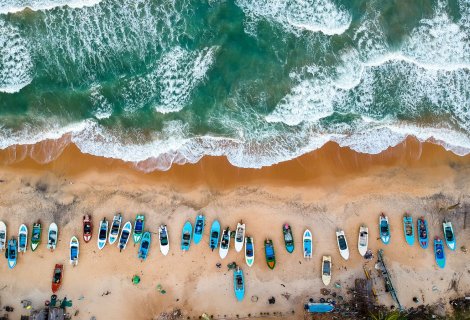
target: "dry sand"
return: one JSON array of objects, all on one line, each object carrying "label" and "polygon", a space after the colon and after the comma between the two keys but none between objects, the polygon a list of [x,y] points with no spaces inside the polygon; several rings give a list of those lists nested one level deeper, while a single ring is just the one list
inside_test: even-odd
[{"label": "dry sand", "polygon": [[[7,164],[0,169],[0,219],[8,224],[8,237],[16,233],[20,224],[25,222],[30,229],[34,220],[41,219],[45,229],[54,220],[60,229],[58,249],[52,253],[46,250],[44,233],[41,247],[35,252],[28,251],[20,256],[16,268],[9,270],[5,259],[0,265],[0,304],[15,306],[14,319],[27,312],[20,307],[20,300],[29,298],[37,308],[51,296],[51,277],[55,263],[64,263],[64,284],[57,295],[74,300],[68,312],[80,311],[74,319],[149,319],[177,307],[187,316],[197,317],[204,312],[217,318],[236,318],[278,312],[291,318],[303,318],[303,304],[311,297],[320,299],[321,280],[320,273],[321,255],[331,255],[333,260],[333,278],[329,288],[348,299],[355,278],[363,276],[363,265],[372,270],[380,304],[393,304],[374,268],[375,259],[367,263],[357,252],[358,228],[364,222],[370,229],[369,247],[375,252],[382,247],[400,299],[404,307],[416,306],[412,299],[415,295],[425,304],[448,300],[470,290],[470,258],[460,250],[453,252],[446,250],[447,264],[444,270],[436,268],[432,250],[406,246],[403,234],[402,214],[409,211],[415,219],[423,215],[429,220],[431,237],[442,236],[441,223],[445,217],[453,221],[459,247],[470,241],[469,228],[463,230],[464,216],[451,210],[441,210],[457,203],[470,203],[470,157],[458,157],[435,145],[409,140],[378,155],[364,155],[330,144],[315,152],[291,161],[259,170],[234,168],[223,158],[206,158],[194,165],[176,166],[167,172],[141,173],[127,163],[80,154],[75,146],[69,144],[54,162],[39,165],[28,157],[15,163],[20,153],[44,160],[47,143],[26,147],[11,148],[0,153],[0,159]],[[124,252],[108,245],[100,252],[96,247],[98,221],[104,217],[111,219],[116,212],[122,212],[125,222],[140,212],[146,213],[146,228],[155,233],[162,222],[169,226],[170,252],[165,258],[159,251],[156,233],[147,262],[137,260],[137,248],[130,244]],[[255,265],[250,268],[245,265],[243,254],[237,254],[232,246],[227,258],[221,261],[217,252],[211,252],[208,246],[209,226],[216,217],[223,226],[234,228],[241,219],[247,224],[247,233],[255,238]],[[181,228],[187,218],[193,222],[198,211],[208,218],[203,241],[184,254],[180,249]],[[87,244],[81,241],[79,266],[72,268],[68,263],[68,244],[72,234],[81,237],[82,217],[86,212],[93,216],[95,226],[92,241]],[[246,280],[246,295],[243,302],[236,302],[233,292],[233,275],[225,266],[233,260],[243,267]],[[384,247],[378,239],[378,215],[383,210],[391,220],[392,237],[390,245]],[[335,228],[345,229],[352,257],[346,262],[339,255],[335,238]],[[278,265],[270,271],[265,263],[263,243],[264,238],[273,238]],[[282,225],[285,221],[292,224],[296,245],[294,254],[288,254],[283,246]],[[305,261],[302,255],[301,238],[306,227],[313,232],[313,260]],[[453,278],[460,278],[458,292],[447,289]],[[142,281],[138,286],[131,284],[133,274],[140,274]],[[268,305],[267,301],[273,295],[276,299],[276,305]],[[160,283],[167,293],[161,295],[156,288]],[[342,289],[333,289],[334,282],[341,283]],[[256,303],[250,299],[254,294],[260,299]],[[291,295],[289,299],[282,297],[283,292]],[[222,269],[216,267],[217,262],[222,262]],[[61,142],[47,142],[57,145]]]}]

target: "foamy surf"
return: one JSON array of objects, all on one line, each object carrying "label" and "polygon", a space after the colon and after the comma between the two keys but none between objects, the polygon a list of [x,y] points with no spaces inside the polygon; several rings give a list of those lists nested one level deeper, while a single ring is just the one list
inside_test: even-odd
[{"label": "foamy surf", "polygon": [[36,0],[0,0],[0,14],[4,14],[20,12],[27,8],[34,11],[41,10],[49,10],[58,7],[67,6],[71,8],[80,8],[88,6],[94,6],[102,0],[58,0],[54,1]]},{"label": "foamy surf", "polygon": [[74,143],[84,153],[131,162],[140,170],[167,170],[174,164],[195,163],[205,156],[224,156],[236,167],[259,168],[290,160],[317,149],[332,141],[361,153],[376,154],[400,143],[409,136],[439,144],[460,156],[470,153],[470,55],[470,5],[466,1],[426,3],[421,7],[411,1],[401,7],[393,2],[368,1],[364,6],[344,0],[284,1],[258,1],[244,0],[203,2],[196,5],[190,1],[106,0],[89,7],[71,8],[67,6],[36,12],[0,16],[1,39],[0,74],[0,148],[21,144],[32,144],[49,139],[61,141],[43,152],[31,154],[39,162],[53,161],[68,143]]}]

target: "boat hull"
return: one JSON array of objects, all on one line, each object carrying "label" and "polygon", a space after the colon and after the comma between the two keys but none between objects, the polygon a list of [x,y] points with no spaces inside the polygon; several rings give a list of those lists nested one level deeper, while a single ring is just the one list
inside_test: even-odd
[{"label": "boat hull", "polygon": [[444,268],[446,264],[446,260],[444,246],[442,240],[438,239],[435,239],[434,242],[434,252],[436,264],[437,264],[439,268]]},{"label": "boat hull", "polygon": [[382,214],[379,218],[379,231],[381,240],[384,244],[388,245],[390,241],[391,237],[389,221],[388,222],[388,217]]},{"label": "boat hull", "polygon": [[415,241],[415,236],[413,220],[411,216],[405,216],[403,219],[404,233],[406,242],[411,246],[413,246]]},{"label": "boat hull", "polygon": [[210,241],[209,245],[211,250],[215,250],[218,246],[219,239],[221,230],[220,223],[217,221],[219,220],[214,220],[211,226],[210,235]]},{"label": "boat hull", "polygon": [[423,249],[427,249],[429,245],[429,238],[427,221],[422,218],[421,218],[417,220],[417,229],[419,244]]},{"label": "boat hull", "polygon": [[131,237],[132,229],[132,223],[129,221],[125,223],[121,231],[121,233],[118,244],[118,249],[119,247],[120,251],[125,250],[130,237]]},{"label": "boat hull", "polygon": [[312,258],[313,247],[312,244],[312,233],[308,229],[304,231],[303,238],[303,247],[304,257],[305,259],[309,259]]},{"label": "boat hull", "polygon": [[[188,251],[190,248],[191,241],[192,235],[192,225],[190,221],[186,221],[186,222],[183,227],[182,231],[181,246],[181,250],[184,251]],[[184,239],[185,237],[186,234],[187,240]]]},{"label": "boat hull", "polygon": [[238,223],[237,226],[235,237],[235,245],[234,243],[235,251],[237,252],[241,252],[243,248],[245,235],[245,224]]},{"label": "boat hull", "polygon": [[204,215],[198,215],[196,219],[195,228],[194,226],[193,235],[193,241],[196,245],[197,244],[202,240],[204,229],[205,223],[205,219]]},{"label": "boat hull", "polygon": [[47,248],[50,250],[55,250],[57,244],[58,234],[58,228],[56,224],[55,223],[51,223],[48,230],[48,241]]},{"label": "boat hull", "polygon": [[364,226],[361,226],[359,230],[358,246],[358,250],[361,256],[363,256],[366,254],[368,247],[368,228]]}]

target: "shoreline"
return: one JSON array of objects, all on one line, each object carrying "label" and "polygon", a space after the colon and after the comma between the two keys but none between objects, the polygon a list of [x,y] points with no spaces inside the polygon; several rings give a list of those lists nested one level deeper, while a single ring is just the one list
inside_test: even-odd
[{"label": "shoreline", "polygon": [[[22,222],[31,227],[34,221],[40,219],[45,229],[52,220],[59,225],[59,246],[53,254],[47,251],[43,242],[37,252],[28,252],[20,256],[18,266],[9,271],[5,260],[0,265],[4,288],[0,293],[1,304],[15,306],[15,316],[21,313],[20,300],[29,298],[37,308],[50,296],[50,279],[55,262],[65,263],[64,282],[59,294],[73,300],[72,313],[79,310],[79,318],[120,318],[147,319],[176,308],[194,319],[205,313],[221,318],[256,316],[281,312],[291,318],[303,318],[303,305],[310,298],[321,299],[320,261],[322,255],[331,255],[333,260],[333,280],[327,288],[350,301],[354,279],[364,277],[364,265],[372,273],[380,304],[390,307],[393,303],[374,267],[377,250],[384,249],[386,260],[401,302],[406,308],[439,303],[449,310],[449,301],[465,293],[470,286],[468,255],[459,250],[446,252],[449,262],[444,270],[435,266],[432,248],[408,247],[403,236],[402,214],[409,211],[415,220],[422,215],[428,219],[431,236],[442,235],[442,219],[447,218],[453,221],[459,247],[470,241],[469,233],[463,230],[463,217],[460,210],[448,209],[459,203],[458,209],[470,203],[470,157],[459,157],[431,143],[421,144],[410,138],[406,142],[379,155],[365,155],[330,144],[315,152],[291,161],[261,169],[242,169],[231,166],[224,157],[206,157],[196,164],[176,166],[165,172],[144,173],[121,161],[84,155],[73,145],[67,146],[59,158],[49,164],[39,164],[30,158],[0,168],[0,219],[7,223],[10,237]],[[116,212],[123,213],[123,222],[133,219],[137,213],[145,213],[149,230],[156,233],[161,223],[168,224],[171,248],[166,258],[160,252],[155,234],[148,260],[142,263],[137,260],[135,247],[130,246],[122,253],[108,245],[100,252],[95,245],[99,220],[106,216],[110,221]],[[245,264],[243,256],[231,248],[225,261],[208,248],[208,232],[213,219],[219,219],[222,228],[229,226],[234,229],[238,221],[243,220],[247,226],[247,234],[255,237],[255,265],[249,269]],[[208,223],[202,243],[193,245],[187,254],[179,250],[181,228],[187,218],[193,222],[198,212],[204,212]],[[72,268],[68,263],[68,241],[72,235],[81,236],[82,216],[87,213],[93,214],[94,226],[93,239],[87,244],[81,243],[79,266]],[[236,303],[233,293],[233,276],[225,266],[234,260],[246,273],[247,291],[243,302]],[[368,224],[370,234],[369,245],[375,256],[370,262],[365,260],[357,253],[357,231],[362,223]],[[385,211],[391,220],[392,243],[385,247],[378,239],[378,214]],[[352,257],[347,261],[340,258],[334,234],[336,228],[345,229]],[[263,242],[265,238],[273,238],[278,263],[274,271],[269,270],[264,259]],[[301,236],[306,227],[313,232],[313,260],[304,262],[301,252]],[[281,226],[287,222],[293,227],[296,250],[289,255],[283,247]],[[447,290],[455,274],[462,274],[458,291]],[[131,285],[131,278],[136,273],[143,279],[138,286]],[[160,283],[167,292],[164,296],[155,290]],[[271,306],[266,303],[271,296],[276,297],[276,304]],[[253,295],[260,299],[257,303],[250,302]],[[411,299],[419,296],[418,305]],[[222,263],[222,269],[215,267],[218,262]],[[342,288],[333,287],[337,281]]]},{"label": "shoreline", "polygon": [[[340,147],[336,142],[329,142],[321,148],[294,159],[258,169],[236,167],[229,163],[225,156],[205,156],[198,163],[175,164],[167,171],[145,171],[145,165],[146,161],[137,163],[127,162],[117,159],[106,158],[83,153],[64,136],[63,140],[48,140],[32,145],[25,145],[13,146],[0,151],[0,163],[8,170],[29,170],[33,172],[49,172],[60,175],[75,177],[92,172],[109,173],[116,170],[139,179],[171,182],[189,186],[200,184],[205,184],[219,188],[226,188],[239,184],[267,182],[276,184],[303,185],[330,182],[340,180],[345,176],[355,176],[389,167],[418,168],[422,167],[426,168],[442,166],[470,166],[470,155],[460,156],[446,150],[442,146],[428,142],[419,142],[416,138],[408,137],[405,141],[378,154],[365,154],[354,151],[347,147]],[[43,162],[52,148],[58,149],[59,155],[52,161]],[[214,167],[223,172],[223,176],[213,172]]]}]

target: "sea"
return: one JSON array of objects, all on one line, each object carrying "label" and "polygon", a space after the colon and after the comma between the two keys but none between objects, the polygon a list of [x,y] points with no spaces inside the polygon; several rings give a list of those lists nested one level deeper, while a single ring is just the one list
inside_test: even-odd
[{"label": "sea", "polygon": [[[470,0],[102,0],[0,0],[0,149],[66,137],[84,153],[136,163],[148,161],[144,171],[167,170],[174,164],[195,163],[205,156],[224,156],[234,167],[259,168],[290,160],[320,148],[330,140],[361,153],[376,154],[403,141],[409,136],[439,144],[458,155],[470,154]],[[61,153],[51,149],[48,162]]]}]

